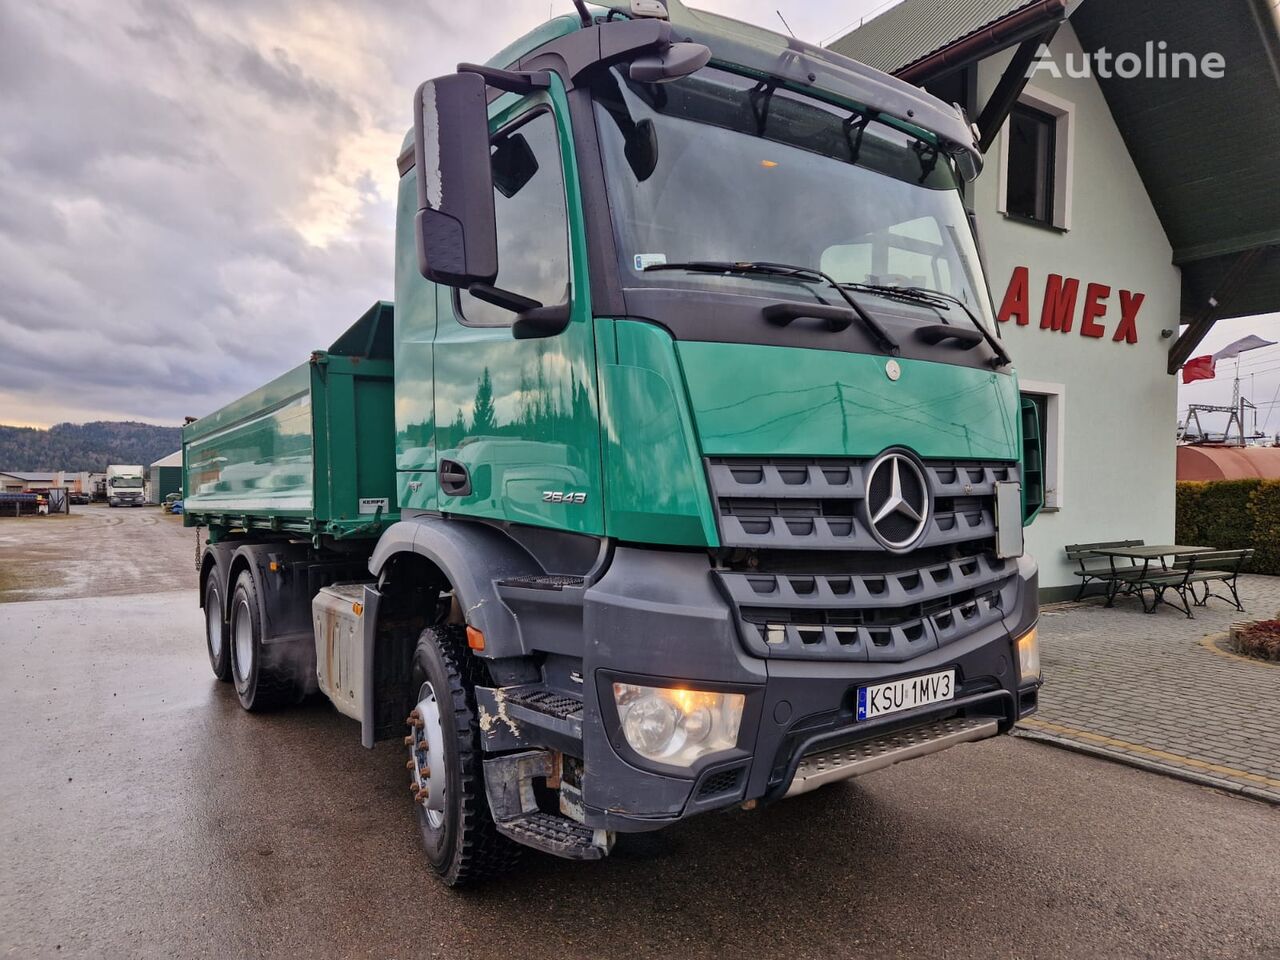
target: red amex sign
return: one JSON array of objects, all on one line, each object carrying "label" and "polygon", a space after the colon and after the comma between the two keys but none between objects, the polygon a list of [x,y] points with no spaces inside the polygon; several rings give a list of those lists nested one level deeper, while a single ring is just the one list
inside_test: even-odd
[{"label": "red amex sign", "polygon": [[[1043,299],[1039,307],[1039,325],[1041,329],[1064,333],[1072,332],[1079,304],[1079,335],[1102,340],[1107,334],[1106,323],[1111,302],[1112,288],[1104,284],[1088,283],[1081,297],[1081,280],[1050,273],[1047,279]],[[1013,319],[1019,327],[1031,323],[1031,302],[1029,288],[1029,268],[1019,265],[1014,270],[998,314],[998,321],[1003,323]],[[1146,295],[1121,289],[1118,293],[1119,317],[1111,337],[1112,342],[1138,343],[1137,315]]]}]

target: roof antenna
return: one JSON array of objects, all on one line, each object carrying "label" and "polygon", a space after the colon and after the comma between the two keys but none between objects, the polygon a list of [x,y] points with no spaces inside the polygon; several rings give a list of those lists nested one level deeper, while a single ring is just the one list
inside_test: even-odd
[{"label": "roof antenna", "polygon": [[588,28],[592,26],[592,18],[584,0],[572,0],[577,10],[583,27]]},{"label": "roof antenna", "polygon": [[779,18],[793,38],[794,39],[798,39],[783,16],[780,10],[775,10]]}]

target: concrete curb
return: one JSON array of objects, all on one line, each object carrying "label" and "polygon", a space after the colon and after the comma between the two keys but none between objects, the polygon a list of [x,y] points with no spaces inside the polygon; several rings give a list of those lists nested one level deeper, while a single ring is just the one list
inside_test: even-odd
[{"label": "concrete curb", "polygon": [[1050,733],[1023,728],[1015,728],[1014,734],[1019,737],[1127,765],[1204,786],[1210,787],[1251,799],[1280,806],[1280,793],[1275,792],[1200,773],[1141,757],[1135,756],[1101,746],[1085,743]]}]

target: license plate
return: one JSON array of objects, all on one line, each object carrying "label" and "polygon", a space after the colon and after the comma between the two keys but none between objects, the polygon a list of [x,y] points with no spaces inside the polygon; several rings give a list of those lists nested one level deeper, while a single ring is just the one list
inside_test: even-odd
[{"label": "license plate", "polygon": [[930,704],[947,701],[954,698],[955,670],[949,670],[940,672],[912,677],[857,689],[856,720],[863,720],[903,711]]}]

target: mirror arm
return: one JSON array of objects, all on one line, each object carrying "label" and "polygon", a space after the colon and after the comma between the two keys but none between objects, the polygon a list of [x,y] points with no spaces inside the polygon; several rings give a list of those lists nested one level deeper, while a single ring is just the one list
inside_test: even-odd
[{"label": "mirror arm", "polygon": [[457,67],[457,73],[472,73],[480,75],[488,85],[504,91],[524,95],[540,89],[550,89],[550,74],[546,71],[522,72],[506,70],[468,63],[460,63]]},{"label": "mirror arm", "polygon": [[520,314],[542,307],[541,302],[488,284],[475,283],[468,286],[467,291],[475,298],[515,313]]}]

